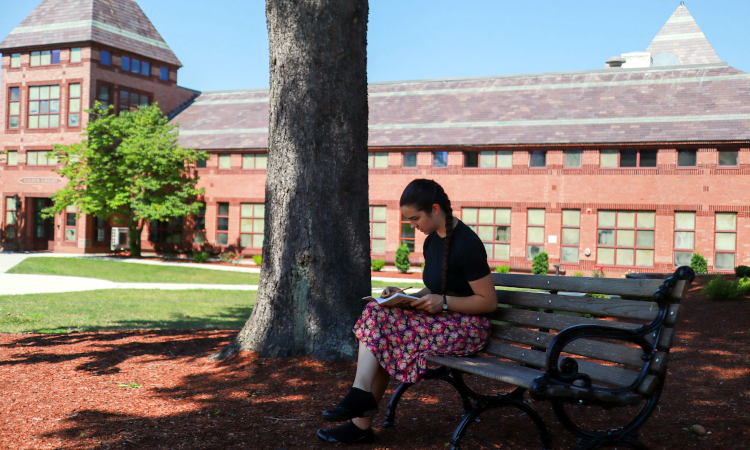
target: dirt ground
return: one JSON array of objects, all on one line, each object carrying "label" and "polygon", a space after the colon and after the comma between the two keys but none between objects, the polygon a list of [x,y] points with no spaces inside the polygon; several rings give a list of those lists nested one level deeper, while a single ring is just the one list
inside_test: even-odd
[{"label": "dirt ground", "polygon": [[[234,331],[131,331],[60,335],[0,334],[0,449],[294,449],[343,448],[319,443],[314,430],[328,425],[319,418],[322,411],[335,405],[349,388],[355,372],[354,363],[322,363],[309,358],[269,359],[246,353],[217,364],[205,357],[223,347],[233,337]],[[684,303],[686,308],[670,362],[666,390],[658,409],[642,431],[642,440],[653,449],[750,449],[750,332],[746,323],[750,315],[750,301],[715,303],[702,298],[696,287]],[[462,413],[457,396],[445,383],[430,381],[415,385],[402,399],[396,428],[382,428],[382,410],[375,423],[378,442],[355,449],[444,449]],[[471,425],[470,448],[503,449],[540,448],[537,435],[529,420],[517,411],[500,409],[482,415],[482,421]],[[547,421],[554,436],[554,449],[575,448],[575,438],[558,424],[548,404],[531,402]],[[505,389],[497,383],[475,380],[473,387],[489,393]],[[700,438],[687,430],[698,423],[710,433]],[[607,418],[598,410],[581,412],[598,422]],[[385,401],[396,386],[392,381]]]}]

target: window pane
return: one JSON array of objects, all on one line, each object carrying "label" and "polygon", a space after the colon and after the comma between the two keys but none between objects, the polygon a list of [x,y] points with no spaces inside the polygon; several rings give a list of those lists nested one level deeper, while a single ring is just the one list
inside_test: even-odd
[{"label": "window pane", "polygon": [[477,208],[463,208],[462,210],[462,214],[463,222],[466,223],[477,223]]},{"label": "window pane", "polygon": [[219,158],[219,169],[230,169],[231,167],[231,155],[220,155]]},{"label": "window pane", "polygon": [[637,154],[638,154],[637,150],[621,150],[620,153],[620,167],[637,167]]},{"label": "window pane", "polygon": [[141,72],[140,70],[141,75],[146,76],[150,76],[151,74],[151,68],[150,63],[144,62],[142,62],[141,65]]},{"label": "window pane", "polygon": [[20,103],[18,102],[11,102],[10,105],[10,115],[19,115],[20,113]]},{"label": "window pane", "polygon": [[479,226],[478,237],[483,241],[492,241],[493,239],[493,227],[491,226]]},{"label": "window pane", "polygon": [[253,204],[241,204],[241,217],[253,217]]},{"label": "window pane", "polygon": [[16,222],[16,213],[14,212],[9,211],[7,212],[6,213],[6,224],[11,225],[15,224]]},{"label": "window pane", "polygon": [[433,166],[436,167],[447,167],[448,152],[435,152],[433,156]]},{"label": "window pane", "polygon": [[385,252],[385,240],[383,239],[373,239],[372,241],[372,245],[371,252],[377,254],[384,254]]},{"label": "window pane", "polygon": [[616,216],[614,211],[599,211],[598,215],[599,227],[615,227],[615,216]]},{"label": "window pane", "polygon": [[74,228],[67,228],[65,234],[65,240],[68,241],[75,241],[76,239],[76,229]]},{"label": "window pane", "polygon": [[509,244],[494,244],[494,259],[505,260],[509,260],[510,258],[509,254],[510,246]]},{"label": "window pane", "polygon": [[386,207],[382,206],[372,207],[373,213],[373,220],[380,221],[385,221],[386,219],[387,210]]},{"label": "window pane", "polygon": [[401,230],[401,237],[404,238],[412,238],[416,235],[415,234],[413,227],[412,229],[410,223],[402,223]]},{"label": "window pane", "polygon": [[480,208],[479,211],[479,223],[492,224],[494,223],[494,209],[492,208]]},{"label": "window pane", "polygon": [[73,48],[72,50],[71,48],[71,53],[70,62],[73,63],[81,62],[81,48]]},{"label": "window pane", "polygon": [[695,229],[695,212],[675,212],[675,229]]},{"label": "window pane", "polygon": [[571,150],[569,151],[565,151],[565,158],[564,163],[565,167],[581,167],[581,156],[582,152],[579,150]]},{"label": "window pane", "polygon": [[528,233],[527,242],[534,243],[544,243],[544,228],[540,227],[528,227]]},{"label": "window pane", "polygon": [[546,167],[546,151],[530,151],[530,167]]},{"label": "window pane", "polygon": [[267,155],[263,154],[257,154],[259,155],[255,155],[255,168],[258,169],[267,169]]},{"label": "window pane", "polygon": [[50,86],[50,99],[59,99],[60,97],[60,86],[58,85],[52,85],[54,86]]},{"label": "window pane", "polygon": [[577,247],[562,247],[562,262],[573,263],[579,263],[579,251]]},{"label": "window pane", "polygon": [[48,157],[47,159],[48,152],[43,151],[39,151],[41,152],[38,152],[38,165],[47,165],[48,163]]},{"label": "window pane", "polygon": [[130,71],[130,58],[128,57],[123,56],[121,59],[121,68],[126,71]]},{"label": "window pane", "polygon": [[716,233],[716,250],[727,251],[735,251],[736,247],[736,237],[735,233]]},{"label": "window pane", "polygon": [[50,107],[49,102],[48,100],[39,102],[39,113],[44,114],[49,114],[50,110],[49,111]]},{"label": "window pane", "polygon": [[647,231],[639,230],[637,233],[637,247],[647,247],[654,248],[654,231]]},{"label": "window pane", "polygon": [[483,151],[480,155],[480,167],[485,168],[496,168],[495,156],[496,156],[495,152],[491,152]]},{"label": "window pane", "polygon": [[228,229],[229,223],[229,219],[225,217],[223,218],[218,218],[218,230],[225,231],[229,230]]},{"label": "window pane", "polygon": [[11,57],[11,68],[16,68],[21,67],[21,54],[12,54]]},{"label": "window pane", "polygon": [[374,165],[375,163],[375,168],[387,168],[388,166],[388,153],[377,153],[375,154],[375,158]]},{"label": "window pane", "polygon": [[36,66],[40,65],[41,58],[40,53],[41,52],[32,52],[31,54],[30,65],[32,66]]},{"label": "window pane", "polygon": [[567,226],[576,227],[580,226],[580,210],[564,210],[562,220],[563,226]]},{"label": "window pane", "polygon": [[511,208],[500,208],[496,210],[495,223],[502,224],[511,224]]},{"label": "window pane", "polygon": [[254,217],[265,217],[265,204],[255,204],[254,207]]},{"label": "window pane", "polygon": [[253,169],[255,166],[255,155],[250,155],[244,154],[243,157],[242,168],[245,169]]},{"label": "window pane", "polygon": [[697,154],[696,150],[678,150],[678,166],[696,166],[696,154]]},{"label": "window pane", "polygon": [[607,229],[603,230],[601,228],[598,232],[598,245],[614,246],[615,244],[614,234],[615,230]]},{"label": "window pane", "polygon": [[254,237],[250,234],[242,234],[240,238],[240,245],[243,247],[252,247],[252,237]]},{"label": "window pane", "polygon": [[738,151],[735,150],[731,151],[719,151],[719,166],[737,166],[738,160]]},{"label": "window pane", "polygon": [[70,84],[70,97],[72,98],[76,98],[81,97],[81,85],[78,83],[74,84]]},{"label": "window pane", "polygon": [[19,117],[10,117],[9,120],[9,128],[14,129],[19,127]]},{"label": "window pane", "polygon": [[647,212],[639,211],[637,217],[637,224],[638,228],[655,228],[655,212]]},{"label": "window pane", "polygon": [[417,153],[415,152],[410,152],[408,153],[404,153],[404,159],[403,166],[406,167],[416,167],[417,165]]},{"label": "window pane", "polygon": [[675,265],[676,267],[685,266],[689,266],[691,258],[692,258],[692,252],[675,252]]},{"label": "window pane", "polygon": [[374,155],[371,153],[369,153],[368,156],[368,169],[369,169],[373,168],[374,164]]},{"label": "window pane", "polygon": [[579,229],[575,228],[563,228],[562,233],[562,244],[571,245],[579,245]]},{"label": "window pane", "polygon": [[229,214],[229,204],[227,203],[219,203],[218,206],[218,215],[221,216],[228,216]]},{"label": "window pane", "polygon": [[29,92],[29,99],[32,100],[38,100],[39,98],[40,88],[38,87],[30,87]]},{"label": "window pane", "polygon": [[76,213],[72,213],[68,212],[67,214],[66,212],[66,226],[75,226],[76,224]]},{"label": "window pane", "polygon": [[217,245],[227,245],[228,241],[228,234],[224,233],[220,233],[218,234],[217,235]]},{"label": "window pane", "polygon": [[140,73],[141,66],[141,62],[140,61],[136,59],[132,59],[131,62],[131,71],[134,73]]},{"label": "window pane", "polygon": [[164,81],[168,81],[169,79],[169,69],[165,67],[161,67],[160,70],[160,79]]},{"label": "window pane", "polygon": [[642,250],[638,249],[640,250],[636,250],[636,266],[644,266],[651,267],[653,266],[654,254],[654,250]]},{"label": "window pane", "polygon": [[495,241],[509,242],[510,240],[510,227],[508,226],[497,226],[495,232]]},{"label": "window pane", "polygon": [[60,50],[52,50],[51,55],[51,64],[59,64],[60,62]]},{"label": "window pane", "polygon": [[72,99],[70,100],[70,104],[69,111],[72,112],[79,112],[80,110],[80,99]]},{"label": "window pane", "polygon": [[100,100],[104,100],[108,101],[109,100],[110,88],[107,86],[99,86],[99,91],[98,97]]},{"label": "window pane", "polygon": [[716,213],[716,229],[724,231],[736,231],[736,213]]},{"label": "window pane", "polygon": [[111,53],[108,51],[102,51],[104,50],[100,51],[100,63],[107,66],[111,65]]},{"label": "window pane", "polygon": [[[10,91],[10,100],[13,101],[19,101],[20,99],[20,89],[18,88],[11,88]],[[34,88],[30,88],[30,92],[33,91]]]},{"label": "window pane", "polygon": [[19,154],[15,151],[11,151],[13,152],[8,152],[7,163],[9,165],[17,165],[18,155]]},{"label": "window pane", "polygon": [[384,223],[373,223],[372,237],[385,238],[386,236],[386,224]]},{"label": "window pane", "polygon": [[253,235],[253,247],[256,248],[263,248],[264,240],[264,235],[262,234],[257,234]]},{"label": "window pane", "polygon": [[616,254],[616,264],[624,266],[634,266],[634,251],[631,249],[617,249]]},{"label": "window pane", "polygon": [[635,234],[633,230],[617,230],[617,246],[635,247],[635,242],[634,238]]},{"label": "window pane", "polygon": [[617,227],[634,228],[635,226],[635,212],[628,212],[620,211],[618,214]]},{"label": "window pane", "polygon": [[241,219],[241,232],[245,233],[249,233],[252,232],[253,228],[253,220],[251,219]]},{"label": "window pane", "polygon": [[43,65],[50,65],[51,63],[51,53],[48,49],[47,51],[42,51],[41,54],[41,60],[40,64]]},{"label": "window pane", "polygon": [[497,151],[497,168],[512,168],[512,155],[513,155],[512,151]]},{"label": "window pane", "polygon": [[679,231],[675,233],[675,248],[682,249],[694,249],[694,232],[683,232]]},{"label": "window pane", "polygon": [[717,253],[716,258],[715,269],[724,270],[730,270],[734,269],[735,265],[735,255],[732,253]]},{"label": "window pane", "polygon": [[616,150],[602,150],[600,153],[600,167],[605,168],[614,168],[618,167],[618,158],[619,152]]},{"label": "window pane", "polygon": [[527,258],[528,260],[532,260],[534,256],[538,254],[543,251],[543,246],[530,245],[528,246],[527,247]]},{"label": "window pane", "polygon": [[545,225],[545,209],[528,209],[528,225]]},{"label": "window pane", "polygon": [[49,128],[50,126],[50,117],[52,116],[40,116],[39,121],[39,128]]},{"label": "window pane", "polygon": [[28,127],[31,128],[39,128],[39,117],[37,116],[30,116],[28,120]]},{"label": "window pane", "polygon": [[37,152],[35,151],[29,151],[31,152],[27,152],[27,165],[37,165]]},{"label": "window pane", "polygon": [[474,168],[478,167],[479,157],[479,153],[477,152],[464,152],[464,167]]},{"label": "window pane", "polygon": [[657,167],[657,151],[653,150],[640,150],[640,167]]},{"label": "window pane", "polygon": [[40,87],[39,88],[39,98],[42,100],[48,100],[50,97],[50,86],[42,86]]}]

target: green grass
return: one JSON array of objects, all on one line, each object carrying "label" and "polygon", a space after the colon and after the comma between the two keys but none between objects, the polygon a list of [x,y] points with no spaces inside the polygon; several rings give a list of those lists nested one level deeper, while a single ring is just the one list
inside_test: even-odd
[{"label": "green grass", "polygon": [[15,274],[33,274],[69,276],[103,279],[115,282],[152,283],[232,284],[237,285],[257,285],[259,281],[259,273],[245,273],[196,268],[158,265],[151,265],[113,261],[77,258],[33,257],[26,259],[7,272]]},{"label": "green grass", "polygon": [[34,332],[39,333],[57,333],[135,329],[241,329],[253,310],[257,292],[247,291],[194,290],[167,291],[163,290],[125,290],[114,289],[82,292],[9,296],[0,296],[0,333]]}]

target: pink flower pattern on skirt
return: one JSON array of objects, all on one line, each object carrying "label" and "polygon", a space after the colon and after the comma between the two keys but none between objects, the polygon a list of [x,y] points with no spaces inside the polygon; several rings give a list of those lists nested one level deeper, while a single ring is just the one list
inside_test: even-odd
[{"label": "pink flower pattern on skirt", "polygon": [[358,340],[366,345],[382,366],[395,378],[400,381],[413,383],[422,380],[428,367],[426,359],[428,355],[461,356],[478,352],[488,343],[489,339],[491,323],[489,318],[455,312],[444,313],[435,315],[420,311],[408,310],[397,307],[382,306],[375,302],[369,302],[353,329]]}]

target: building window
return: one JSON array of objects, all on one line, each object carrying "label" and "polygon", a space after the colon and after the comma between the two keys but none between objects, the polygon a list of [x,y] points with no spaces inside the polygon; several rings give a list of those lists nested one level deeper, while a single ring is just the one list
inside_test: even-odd
[{"label": "building window", "polygon": [[10,67],[13,68],[20,68],[21,66],[21,54],[19,53],[15,53],[11,55],[11,63]]},{"label": "building window", "polygon": [[534,256],[535,256],[544,250],[545,224],[545,209],[529,209],[527,216],[527,260],[532,260]]},{"label": "building window", "polygon": [[72,205],[66,208],[65,217],[65,241],[76,241],[76,220],[77,209]]},{"label": "building window", "polygon": [[145,94],[140,94],[124,90],[120,90],[119,109],[121,111],[136,111],[139,106],[148,106],[150,103],[149,96]]},{"label": "building window", "polygon": [[156,244],[178,244],[182,243],[183,233],[183,217],[175,217],[162,221],[158,221],[154,220],[149,223],[149,242]]},{"label": "building window", "polygon": [[511,212],[510,208],[462,208],[462,221],[477,233],[484,245],[489,260],[495,260],[510,261],[510,232]]},{"label": "building window", "polygon": [[194,228],[194,244],[199,245],[205,244],[206,240],[206,226],[205,228],[206,221],[205,217],[206,213],[205,205],[200,207],[198,213],[194,217],[195,221]]},{"label": "building window", "polygon": [[407,152],[409,153],[404,153],[403,160],[403,167],[416,167],[417,165],[417,153],[415,152]]},{"label": "building window", "polygon": [[464,152],[464,167],[471,168],[477,168],[479,164],[479,153],[477,152]]},{"label": "building window", "polygon": [[267,154],[243,154],[242,167],[244,169],[267,169]]},{"label": "building window", "polygon": [[264,241],[265,221],[265,204],[241,204],[241,246],[249,248],[262,249]]},{"label": "building window", "polygon": [[564,153],[564,167],[578,168],[582,166],[582,151],[578,150],[566,150]]},{"label": "building window", "polygon": [[169,81],[169,69],[166,67],[160,67],[160,80],[165,81]]},{"label": "building window", "polygon": [[719,152],[718,165],[725,167],[734,167],[738,166],[738,150],[720,150]]},{"label": "building window", "polygon": [[96,100],[100,102],[102,110],[107,110],[110,104],[111,94],[111,90],[109,86],[103,86],[99,85],[97,91],[97,95]]},{"label": "building window", "polygon": [[678,161],[677,165],[680,167],[692,167],[696,166],[697,162],[697,150],[678,150]]},{"label": "building window", "polygon": [[441,151],[439,152],[434,152],[433,157],[433,167],[439,168],[443,168],[447,167],[448,163],[448,151]]},{"label": "building window", "polygon": [[580,226],[580,210],[563,210],[562,215],[562,234],[561,238],[562,252],[561,262],[566,263],[579,263]]},{"label": "building window", "polygon": [[217,214],[217,233],[216,244],[224,246],[228,245],[229,214],[229,203],[218,203]]},{"label": "building window", "polygon": [[690,265],[690,261],[694,250],[695,234],[695,212],[675,212],[675,218],[674,261],[676,267]]},{"label": "building window", "polygon": [[55,153],[51,151],[26,151],[27,159],[26,163],[28,166],[45,165],[57,165],[57,158]]},{"label": "building window", "polygon": [[16,87],[10,88],[9,105],[9,120],[8,129],[18,129],[20,121],[20,88]]},{"label": "building window", "polygon": [[131,61],[129,57],[127,57],[123,56],[121,59],[121,69],[129,72],[131,69]]},{"label": "building window", "polygon": [[18,163],[18,152],[16,151],[8,151],[7,154],[7,165],[10,166],[16,166]]},{"label": "building window", "polygon": [[59,85],[52,85],[48,86],[35,86],[29,88],[29,107],[28,128],[32,129],[55,128],[59,128],[60,90]]},{"label": "building window", "polygon": [[736,238],[736,223],[737,213],[716,213],[715,265],[713,266],[718,270],[733,270],[735,266]]},{"label": "building window", "polygon": [[196,168],[206,168],[207,166],[207,161],[205,160],[198,160],[196,164]]},{"label": "building window", "polygon": [[100,64],[107,66],[111,66],[111,52],[103,50],[100,50]]},{"label": "building window", "polygon": [[231,169],[231,155],[219,155],[219,163],[218,168],[221,169]]},{"label": "building window", "polygon": [[478,153],[478,166],[482,168],[512,168],[512,151],[485,151]]},{"label": "building window", "polygon": [[107,220],[101,217],[95,217],[95,242],[108,242],[107,235]]},{"label": "building window", "polygon": [[68,127],[79,127],[80,125],[81,94],[81,84],[77,83],[69,85],[69,92]]},{"label": "building window", "polygon": [[379,168],[388,168],[388,153],[368,153],[368,169]]},{"label": "building window", "polygon": [[370,235],[370,244],[371,254],[384,255],[386,251],[386,217],[387,213],[386,206],[370,206],[369,209]]},{"label": "building window", "polygon": [[412,229],[410,222],[407,218],[402,215],[401,224],[400,245],[406,244],[409,249],[410,253],[415,251],[415,232],[413,227]]},{"label": "building window", "polygon": [[531,151],[530,156],[529,167],[534,168],[541,168],[546,167],[546,151]]},{"label": "building window", "polygon": [[597,264],[628,266],[653,267],[654,253],[654,236],[655,212],[637,211],[599,211],[598,218],[598,243]]},{"label": "building window", "polygon": [[5,226],[6,224],[5,233],[6,237],[11,238],[16,238],[17,214],[17,204],[14,197],[6,197],[6,215]]},{"label": "building window", "polygon": [[657,153],[656,150],[602,150],[600,153],[600,168],[617,168],[656,167],[656,157]]},{"label": "building window", "polygon": [[31,66],[42,66],[56,64],[60,64],[60,50],[47,50],[41,51],[31,52],[31,56],[30,63]]},{"label": "building window", "polygon": [[81,48],[73,48],[71,49],[70,58],[70,62],[73,63],[78,63],[82,61],[81,54]]}]

